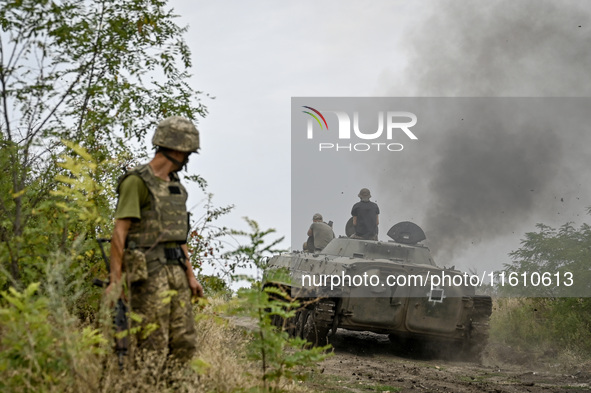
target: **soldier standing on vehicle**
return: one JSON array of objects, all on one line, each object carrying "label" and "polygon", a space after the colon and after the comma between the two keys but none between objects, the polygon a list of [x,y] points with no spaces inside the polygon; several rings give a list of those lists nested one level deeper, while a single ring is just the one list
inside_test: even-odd
[{"label": "soldier standing on vehicle", "polygon": [[378,205],[370,200],[371,196],[369,189],[363,187],[358,194],[360,201],[355,204],[352,209],[351,214],[353,217],[353,225],[355,229],[355,233],[350,237],[352,238],[368,240],[377,240],[379,220],[379,213],[380,213]]},{"label": "soldier standing on vehicle", "polygon": [[115,225],[111,243],[110,284],[106,291],[108,295],[121,282],[122,270],[127,274],[127,282],[131,283],[129,294],[132,312],[142,317],[140,333],[136,335],[138,347],[143,354],[149,353],[168,356],[169,361],[188,362],[196,350],[196,334],[190,296],[203,297],[203,288],[196,279],[190,262],[186,242],[190,224],[186,208],[187,192],[176,173],[188,163],[189,155],[199,149],[199,133],[191,121],[174,115],[160,122],[151,141],[156,148],[156,154],[149,163],[133,168],[120,178],[117,190],[119,198],[115,215]]},{"label": "soldier standing on vehicle", "polygon": [[313,215],[313,222],[310,227],[307,233],[309,239],[307,249],[310,252],[318,252],[325,248],[328,244],[335,236],[331,226],[323,221],[322,215],[318,213]]}]

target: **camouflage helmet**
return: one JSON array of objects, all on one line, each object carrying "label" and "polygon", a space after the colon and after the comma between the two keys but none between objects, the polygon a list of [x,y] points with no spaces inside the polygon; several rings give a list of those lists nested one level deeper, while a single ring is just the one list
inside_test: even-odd
[{"label": "camouflage helmet", "polygon": [[182,152],[197,152],[199,148],[199,132],[190,120],[179,116],[172,116],[163,120],[159,123],[152,139],[152,145],[162,147]]},{"label": "camouflage helmet", "polygon": [[313,216],[313,221],[319,220],[322,221],[323,219],[322,215],[319,213],[315,213]]},{"label": "camouflage helmet", "polygon": [[371,198],[371,194],[368,188],[362,188],[357,196],[362,199],[367,199]]}]

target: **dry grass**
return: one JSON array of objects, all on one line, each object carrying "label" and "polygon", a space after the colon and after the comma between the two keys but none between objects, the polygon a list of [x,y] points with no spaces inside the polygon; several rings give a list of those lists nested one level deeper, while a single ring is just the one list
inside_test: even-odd
[{"label": "dry grass", "polygon": [[246,390],[257,386],[259,382],[256,377],[258,371],[255,365],[248,362],[245,355],[248,336],[245,331],[232,325],[225,319],[220,316],[225,306],[225,302],[219,298],[209,299],[209,303],[204,309],[197,313],[196,321],[198,334],[196,358],[193,362],[193,368],[199,375],[199,381],[202,391],[231,392],[241,389]]},{"label": "dry grass", "polygon": [[[254,363],[247,358],[248,348],[254,322],[245,324],[246,326],[236,326],[233,322],[235,318],[230,319],[224,314],[229,305],[227,301],[221,298],[210,298],[206,307],[198,313],[196,318],[198,335],[197,340],[198,349],[193,364],[193,369],[198,372],[200,388],[204,391],[221,392],[251,391],[256,392],[263,391],[262,371],[259,364]],[[307,392],[296,381],[282,380],[278,384],[281,391],[290,392]]]}]

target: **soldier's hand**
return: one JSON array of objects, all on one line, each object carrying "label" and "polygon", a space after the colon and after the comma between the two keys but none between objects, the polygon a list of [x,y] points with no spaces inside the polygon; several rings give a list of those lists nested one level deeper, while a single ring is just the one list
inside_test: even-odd
[{"label": "soldier's hand", "polygon": [[105,289],[105,299],[109,306],[113,307],[118,299],[121,298],[125,301],[127,300],[121,283],[115,283],[111,282]]},{"label": "soldier's hand", "polygon": [[201,285],[194,276],[190,276],[188,279],[189,283],[189,286],[192,292],[193,296],[200,297],[198,298],[203,297],[203,288]]}]

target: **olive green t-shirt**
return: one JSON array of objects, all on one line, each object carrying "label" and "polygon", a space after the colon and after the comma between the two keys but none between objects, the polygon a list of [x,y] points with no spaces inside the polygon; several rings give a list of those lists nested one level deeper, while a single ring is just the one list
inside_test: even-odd
[{"label": "olive green t-shirt", "polygon": [[141,210],[150,209],[150,202],[149,191],[143,180],[138,175],[130,175],[124,179],[119,188],[119,197],[115,214],[115,219],[133,218],[137,219],[141,219]]}]

